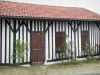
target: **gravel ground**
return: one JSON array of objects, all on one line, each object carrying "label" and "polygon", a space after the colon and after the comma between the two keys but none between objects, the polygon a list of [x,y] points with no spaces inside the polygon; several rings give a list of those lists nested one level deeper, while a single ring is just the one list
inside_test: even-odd
[{"label": "gravel ground", "polygon": [[35,66],[29,67],[0,67],[0,75],[100,75],[100,61],[96,62],[90,63],[85,63],[74,65],[57,65],[43,66],[33,67]]},{"label": "gravel ground", "polygon": [[80,73],[82,74],[71,74],[74,75],[100,75],[100,73],[84,73],[86,74]]}]

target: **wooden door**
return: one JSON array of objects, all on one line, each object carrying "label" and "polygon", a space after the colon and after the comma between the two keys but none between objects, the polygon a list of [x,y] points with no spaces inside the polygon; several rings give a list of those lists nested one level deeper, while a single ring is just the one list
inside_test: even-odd
[{"label": "wooden door", "polygon": [[33,32],[32,35],[32,62],[33,66],[35,64],[43,64],[44,62],[44,33],[42,32]]}]

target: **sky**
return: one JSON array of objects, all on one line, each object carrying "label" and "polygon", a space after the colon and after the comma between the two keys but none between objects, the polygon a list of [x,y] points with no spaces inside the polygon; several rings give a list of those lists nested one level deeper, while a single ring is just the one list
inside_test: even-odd
[{"label": "sky", "polygon": [[12,1],[16,2],[29,3],[37,4],[48,5],[58,6],[71,7],[80,7],[85,8],[94,12],[100,14],[100,0],[5,0],[8,1]]}]

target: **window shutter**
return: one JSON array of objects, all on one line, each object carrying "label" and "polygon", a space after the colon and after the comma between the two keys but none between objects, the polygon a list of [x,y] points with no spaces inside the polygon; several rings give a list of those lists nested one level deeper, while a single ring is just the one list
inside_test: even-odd
[{"label": "window shutter", "polygon": [[65,33],[63,32],[56,32],[56,49],[60,47],[61,47],[61,46],[64,42]]},{"label": "window shutter", "polygon": [[82,31],[81,34],[81,44],[83,47],[86,43],[86,41],[89,45],[89,32],[87,31]]}]

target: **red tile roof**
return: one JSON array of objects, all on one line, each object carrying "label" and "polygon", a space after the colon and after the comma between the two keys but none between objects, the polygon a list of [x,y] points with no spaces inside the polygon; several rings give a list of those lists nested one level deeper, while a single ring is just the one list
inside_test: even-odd
[{"label": "red tile roof", "polygon": [[32,17],[36,18],[34,17],[39,18],[53,18],[60,19],[58,18],[69,19],[78,19],[93,20],[100,20],[100,15],[95,13],[83,8],[71,7],[65,7],[55,6],[41,5],[32,4],[22,3],[13,2],[1,1],[0,4],[0,16],[17,17]]}]

